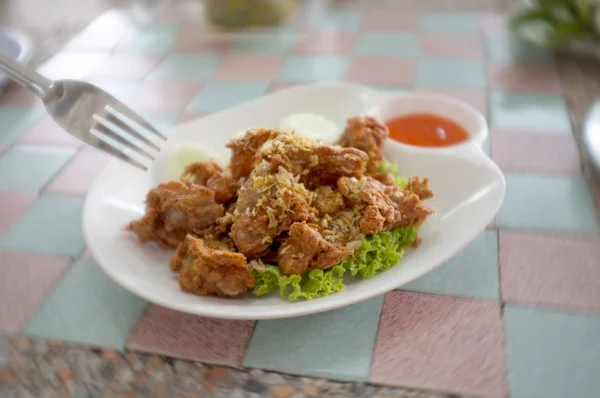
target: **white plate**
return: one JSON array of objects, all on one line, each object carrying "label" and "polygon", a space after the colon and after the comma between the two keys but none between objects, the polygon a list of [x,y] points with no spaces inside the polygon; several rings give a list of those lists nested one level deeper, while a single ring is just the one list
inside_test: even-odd
[{"label": "white plate", "polygon": [[[32,42],[24,35],[18,32],[6,29],[0,29],[0,51],[8,55],[21,63],[26,64],[30,61],[33,50]],[[4,74],[0,73],[0,88],[10,81]]]},{"label": "white plate", "polygon": [[422,245],[418,249],[410,250],[397,266],[371,279],[352,281],[344,291],[314,300],[291,302],[280,299],[278,295],[255,297],[250,294],[238,299],[223,299],[215,297],[200,297],[182,292],[167,265],[171,252],[139,244],[132,235],[123,231],[123,225],[143,215],[145,194],[154,184],[152,173],[145,173],[116,159],[109,163],[97,179],[88,194],[84,209],[83,226],[86,242],[94,257],[107,274],[126,289],[156,304],[184,312],[213,317],[239,319],[266,319],[299,316],[334,309],[374,297],[401,286],[429,272],[457,253],[483,231],[499,209],[505,193],[505,182],[502,172],[482,151],[480,146],[487,133],[485,121],[479,113],[463,103],[443,97],[412,94],[396,97],[361,86],[343,83],[300,86],[263,97],[257,100],[176,127],[169,135],[169,146],[176,146],[181,143],[196,142],[222,149],[231,136],[250,126],[275,126],[287,114],[299,112],[319,113],[331,119],[342,129],[347,117],[368,113],[381,114],[390,111],[390,99],[393,107],[411,106],[408,111],[431,111],[432,105],[439,108],[439,113],[458,119],[470,115],[476,131],[472,129],[473,141],[468,144],[442,150],[419,148],[388,142],[385,149],[388,158],[397,163],[405,176],[428,176],[436,196],[428,202],[437,212],[421,228]]}]

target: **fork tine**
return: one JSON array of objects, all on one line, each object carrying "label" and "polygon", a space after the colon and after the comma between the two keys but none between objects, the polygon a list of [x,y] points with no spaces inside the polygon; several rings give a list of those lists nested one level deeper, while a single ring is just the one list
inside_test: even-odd
[{"label": "fork tine", "polygon": [[116,114],[120,114],[123,118],[128,119],[134,122],[160,138],[166,141],[167,137],[162,134],[156,129],[136,113],[125,105],[121,103],[113,103],[106,106],[105,109],[108,113]]},{"label": "fork tine", "polygon": [[116,114],[109,108],[107,110],[107,121],[113,124],[117,127],[122,130],[139,140],[143,142],[150,147],[156,151],[160,151],[160,147],[155,144],[142,134],[137,131],[130,126],[125,122]]},{"label": "fork tine", "polygon": [[[94,134],[94,137],[98,139],[94,146],[99,149],[109,154],[135,166],[143,170],[144,171],[148,171],[148,168],[138,161],[130,156],[124,153],[113,145],[113,144],[106,140],[105,136],[96,131],[97,134]],[[94,132],[95,128],[91,131]]]},{"label": "fork tine", "polygon": [[94,114],[94,119],[96,122],[95,128],[96,132],[102,134],[111,139],[118,142],[126,147],[135,151],[151,160],[154,160],[154,157],[135,145],[135,144],[125,138],[112,130],[104,124],[105,122],[103,119]]}]

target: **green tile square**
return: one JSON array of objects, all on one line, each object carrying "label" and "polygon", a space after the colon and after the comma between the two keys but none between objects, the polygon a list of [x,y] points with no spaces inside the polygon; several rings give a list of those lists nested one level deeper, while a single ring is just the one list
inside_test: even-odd
[{"label": "green tile square", "polygon": [[486,38],[486,51],[489,59],[493,61],[500,62],[518,61],[525,62],[553,62],[554,58],[551,52],[544,48],[519,39],[513,36],[493,36]]},{"label": "green tile square", "polygon": [[480,30],[480,24],[479,19],[476,14],[460,13],[438,12],[428,12],[421,15],[420,30],[429,33],[452,34],[477,34]]},{"label": "green tile square", "polygon": [[115,283],[90,259],[81,259],[71,267],[30,321],[25,330],[26,334],[52,339],[74,341],[95,346],[107,346],[122,349],[128,336],[140,319],[147,305],[146,301],[130,293]]},{"label": "green tile square", "polygon": [[507,305],[504,310],[504,316],[506,343],[506,356],[511,398],[564,398],[568,397],[587,398],[597,397],[600,390],[600,335],[600,318],[597,314],[591,315],[568,313]]},{"label": "green tile square", "polygon": [[84,198],[58,195],[44,195],[31,206],[27,212],[18,219],[0,239],[0,251],[18,251],[54,255],[63,257],[79,255],[83,251],[85,246],[82,231],[82,213]]},{"label": "green tile square", "polygon": [[501,227],[588,234],[600,234],[600,228],[590,190],[586,181],[582,178],[576,178],[512,174],[508,174],[506,178],[507,184],[507,190],[504,202],[496,218],[496,226]]},{"label": "green tile square", "polygon": [[121,42],[117,47],[117,51],[144,53],[164,53],[169,51],[176,45],[179,35],[179,30],[175,27],[170,26],[150,25],[151,26],[142,27]]},{"label": "green tile square", "polygon": [[571,130],[571,126],[567,106],[562,98],[555,96],[539,94],[531,94],[504,92],[492,92],[490,95],[489,108],[490,106],[490,123],[492,127],[522,129],[532,132],[561,132],[570,134]]},{"label": "green tile square", "polygon": [[496,230],[486,230],[458,254],[433,271],[406,285],[402,286],[402,290],[406,290],[427,293],[473,298],[497,300],[499,296],[498,267],[498,236]]},{"label": "green tile square", "polygon": [[429,59],[420,59],[417,64],[416,84],[421,87],[436,88],[486,88],[487,80],[484,64],[480,61],[474,60]]},{"label": "green tile square", "polygon": [[172,128],[176,125],[180,115],[174,114],[163,114],[152,112],[154,113],[141,113],[140,116],[142,117],[155,128],[162,133],[166,133]]},{"label": "green tile square", "polygon": [[257,36],[247,35],[233,38],[229,50],[230,52],[239,53],[286,53],[291,50],[297,39],[295,36],[287,35],[275,35]]},{"label": "green tile square", "polygon": [[269,86],[268,82],[261,83],[259,82],[211,82],[203,86],[187,108],[187,112],[197,113],[212,112],[220,110],[253,100],[265,94]]},{"label": "green tile square", "polygon": [[363,56],[391,57],[398,58],[404,58],[417,57],[419,50],[418,40],[416,34],[400,33],[363,33],[359,39],[356,48],[356,54]]},{"label": "green tile square", "polygon": [[285,63],[278,76],[278,80],[284,82],[290,82],[303,83],[325,81],[340,81],[344,79],[349,64],[348,57],[337,55],[293,55],[287,57]]},{"label": "green tile square", "polygon": [[210,78],[220,62],[220,56],[209,54],[172,54],[165,57],[157,66],[147,79],[182,80],[201,81]]},{"label": "green tile square", "polygon": [[39,192],[58,172],[72,157],[75,153],[75,149],[20,146],[15,146],[0,157],[0,190],[9,191],[15,191],[33,193]]},{"label": "green tile square", "polygon": [[331,30],[354,31],[359,30],[362,25],[364,17],[364,13],[355,11],[336,10],[332,10],[325,13],[320,19],[319,27],[323,30]]},{"label": "green tile square", "polygon": [[44,108],[33,108],[33,109],[14,107],[0,107],[0,145],[7,146],[17,141],[21,136],[23,134],[33,127],[38,121],[40,121],[44,113]]},{"label": "green tile square", "polygon": [[243,366],[273,370],[280,372],[343,380],[365,381],[368,376],[384,297],[378,297],[364,302],[340,309],[319,314],[287,319],[262,321],[258,322],[243,361]]}]

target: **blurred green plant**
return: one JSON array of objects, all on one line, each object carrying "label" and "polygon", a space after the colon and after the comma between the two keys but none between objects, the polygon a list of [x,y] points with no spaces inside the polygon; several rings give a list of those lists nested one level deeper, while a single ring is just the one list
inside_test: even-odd
[{"label": "blurred green plant", "polygon": [[206,0],[207,8],[207,13],[209,20],[217,25],[230,28],[239,28],[255,26],[274,26],[282,24],[295,10],[296,0]]},{"label": "blurred green plant", "polygon": [[575,42],[600,46],[600,31],[597,19],[598,5],[593,3],[589,0],[534,0],[529,7],[525,7],[513,16],[510,23],[511,30],[518,34],[524,29],[534,27],[542,30],[544,42],[550,49],[560,49],[571,43]]}]

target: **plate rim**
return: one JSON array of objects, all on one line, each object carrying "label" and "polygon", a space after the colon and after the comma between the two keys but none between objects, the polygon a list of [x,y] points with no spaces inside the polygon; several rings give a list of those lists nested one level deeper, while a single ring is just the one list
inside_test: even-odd
[{"label": "plate rim", "polygon": [[[486,165],[498,178],[496,182],[500,184],[501,192],[491,218],[482,223],[482,227],[476,230],[473,235],[456,245],[456,249],[433,266],[431,270],[426,271],[400,283],[383,283],[379,288],[375,288],[346,297],[342,300],[331,299],[321,303],[319,299],[308,301],[300,301],[306,305],[295,309],[291,306],[286,306],[284,311],[270,309],[260,313],[246,315],[243,311],[246,307],[240,307],[240,311],[229,313],[211,305],[207,306],[198,303],[198,307],[190,308],[189,304],[179,304],[175,302],[157,298],[142,288],[138,288],[119,278],[113,268],[103,265],[102,256],[96,249],[89,234],[91,229],[86,225],[89,221],[86,215],[89,211],[91,200],[97,188],[98,182],[103,175],[121,161],[115,158],[108,163],[97,177],[86,195],[82,215],[82,223],[84,239],[87,247],[98,266],[117,284],[133,294],[150,302],[173,310],[196,315],[223,319],[252,320],[280,319],[304,316],[329,311],[348,306],[385,294],[429,273],[449,259],[465,247],[484,231],[489,223],[497,213],[504,200],[506,192],[506,182],[504,174],[500,168],[481,148],[474,145],[475,151],[469,148],[459,151],[440,151],[440,155],[455,156],[461,155],[484,161]],[[285,89],[280,91],[290,91],[314,87],[351,86],[355,88],[362,88],[366,91],[376,92],[385,98],[387,93],[368,87],[352,83],[318,83],[302,85]],[[194,119],[173,127],[170,131],[175,132],[180,128],[184,128],[200,119],[219,117],[221,113],[240,107],[253,101],[248,102],[219,111],[207,116]],[[410,95],[410,93],[400,93],[399,95]],[[415,148],[415,152],[420,152],[420,148]],[[124,162],[122,167],[128,167]],[[270,95],[260,97],[265,98]]]}]

